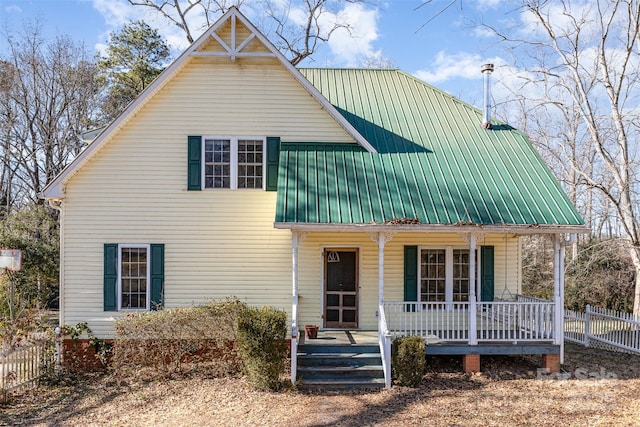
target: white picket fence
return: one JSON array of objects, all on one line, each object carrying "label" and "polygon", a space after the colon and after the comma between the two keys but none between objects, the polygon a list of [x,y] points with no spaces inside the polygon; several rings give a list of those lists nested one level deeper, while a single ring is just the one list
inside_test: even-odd
[{"label": "white picket fence", "polygon": [[55,348],[55,341],[51,339],[45,339],[32,342],[26,345],[0,352],[0,400],[6,400],[7,393],[21,387],[33,384],[44,374],[47,369],[53,369],[55,364],[56,357]]},{"label": "white picket fence", "polygon": [[640,318],[631,314],[587,305],[584,313],[569,310],[565,310],[565,340],[581,344],[587,347],[601,348],[609,350],[640,354]]}]

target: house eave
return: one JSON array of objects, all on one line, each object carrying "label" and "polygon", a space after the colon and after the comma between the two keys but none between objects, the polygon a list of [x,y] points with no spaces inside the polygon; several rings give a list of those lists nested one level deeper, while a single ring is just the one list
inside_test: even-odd
[{"label": "house eave", "polygon": [[484,233],[507,233],[521,235],[548,234],[586,234],[590,232],[589,228],[583,225],[568,225],[510,224],[375,224],[313,223],[275,222],[273,226],[277,229],[286,229],[304,232],[408,232],[416,233],[427,232]]}]

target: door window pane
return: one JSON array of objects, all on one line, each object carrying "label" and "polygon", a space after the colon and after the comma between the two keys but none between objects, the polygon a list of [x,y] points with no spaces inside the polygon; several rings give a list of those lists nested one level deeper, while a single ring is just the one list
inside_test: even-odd
[{"label": "door window pane", "polygon": [[356,314],[355,310],[343,310],[343,322],[347,323],[351,323],[356,321]]}]

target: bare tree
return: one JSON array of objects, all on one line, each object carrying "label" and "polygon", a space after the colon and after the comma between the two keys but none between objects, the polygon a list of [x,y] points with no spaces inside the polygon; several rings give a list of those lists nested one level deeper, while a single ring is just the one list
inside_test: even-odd
[{"label": "bare tree", "polygon": [[1,140],[0,153],[2,163],[0,166],[0,211],[2,214],[0,217],[4,218],[11,209],[13,202],[12,188],[16,169],[16,163],[11,161],[11,131],[17,118],[16,117],[17,113],[15,108],[11,101],[10,92],[15,80],[16,71],[10,62],[0,61],[0,136]]},{"label": "bare tree", "polygon": [[[638,144],[640,134],[637,121],[640,105],[640,53],[639,49],[640,23],[640,2],[636,0],[599,0],[591,2],[573,1],[524,0],[520,12],[529,26],[525,37],[521,28],[504,32],[494,28],[495,32],[514,48],[520,57],[526,57],[528,62],[522,66],[528,76],[521,87],[515,90],[531,94],[528,86],[536,87],[539,95],[530,96],[529,102],[539,110],[549,112],[556,120],[537,124],[550,139],[546,142],[558,156],[558,161],[566,164],[575,183],[597,191],[604,201],[602,208],[605,214],[612,209],[619,224],[620,232],[628,241],[628,248],[635,270],[634,313],[640,316],[640,226],[638,214]],[[553,132],[553,127],[565,129],[570,132]]]},{"label": "bare tree", "polygon": [[[313,55],[321,44],[327,42],[335,31],[341,28],[351,32],[351,24],[338,13],[341,6],[347,3],[360,3],[364,0],[288,0],[284,1],[266,0],[255,1],[263,11],[269,22],[264,24],[262,30],[266,35],[273,39],[276,46],[289,60],[294,65]],[[246,0],[190,0],[186,2],[178,0],[128,0],[131,5],[142,6],[152,9],[184,31],[188,41],[192,43],[197,35],[210,26],[213,21],[232,6],[240,7],[245,3],[251,3]],[[190,16],[204,16],[204,24],[197,27],[190,23]],[[294,8],[303,14],[305,19],[292,20],[290,11]]]},{"label": "bare tree", "polygon": [[[240,7],[245,0],[189,0],[186,2],[178,0],[128,0],[131,5],[138,6],[143,6],[154,10],[185,32],[186,39],[192,44],[195,39],[193,33],[198,34],[210,26],[217,17],[224,13],[232,6]],[[188,21],[188,15],[197,15],[199,12],[205,19],[204,25],[195,28]]]},{"label": "bare tree", "polygon": [[59,173],[80,150],[79,134],[90,126],[98,92],[95,66],[82,46],[76,45],[69,38],[60,37],[51,42],[43,40],[39,26],[35,26],[14,37],[7,36],[9,51],[1,58],[3,77],[0,93],[0,123],[2,127],[3,149],[2,191],[5,205],[39,203],[37,195],[52,178]]}]

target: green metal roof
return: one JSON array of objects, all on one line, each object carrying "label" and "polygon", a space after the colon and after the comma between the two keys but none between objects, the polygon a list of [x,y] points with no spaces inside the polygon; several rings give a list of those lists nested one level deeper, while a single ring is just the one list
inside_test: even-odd
[{"label": "green metal roof", "polygon": [[379,152],[369,153],[356,144],[283,144],[281,148],[276,223],[353,224],[385,223],[400,218],[413,218],[422,224],[547,225],[582,225],[583,221],[525,135],[509,126],[497,124],[490,130],[481,129],[481,111],[400,71],[360,69],[301,69],[302,73]]}]

